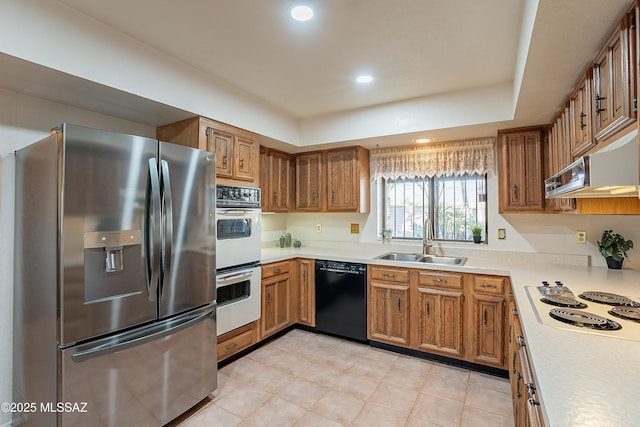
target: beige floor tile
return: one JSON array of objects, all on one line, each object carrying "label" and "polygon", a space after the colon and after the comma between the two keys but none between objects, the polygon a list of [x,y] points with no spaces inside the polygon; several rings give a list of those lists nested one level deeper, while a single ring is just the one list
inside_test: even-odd
[{"label": "beige floor tile", "polygon": [[353,421],[360,412],[365,402],[362,400],[350,395],[339,392],[329,392],[318,401],[312,408],[313,412],[343,424],[347,425]]},{"label": "beige floor tile", "polygon": [[421,419],[414,416],[409,416],[409,417],[405,426],[406,427],[442,427],[441,425],[429,422]]},{"label": "beige floor tile", "polygon": [[393,365],[388,363],[381,362],[371,359],[366,359],[362,357],[358,357],[358,361],[348,370],[351,372],[378,380],[382,380],[387,374]]},{"label": "beige floor tile", "polygon": [[414,370],[423,374],[425,374],[429,372],[433,364],[434,363],[423,359],[402,355],[400,355],[393,365],[397,366],[402,367]]},{"label": "beige floor tile", "polygon": [[339,423],[322,416],[313,412],[309,411],[307,414],[297,421],[294,425],[296,427],[342,427],[346,424]]},{"label": "beige floor tile", "polygon": [[301,340],[294,336],[288,334],[277,338],[268,344],[271,346],[284,351],[293,353],[305,344],[309,340]]},{"label": "beige floor tile", "polygon": [[428,374],[420,392],[464,403],[465,401],[468,384],[465,382],[442,376],[436,375],[430,375]]},{"label": "beige floor tile", "polygon": [[302,378],[328,388],[333,388],[336,383],[344,371],[338,370],[334,367],[320,363],[312,365],[298,376]]},{"label": "beige floor tile", "polygon": [[227,375],[237,381],[246,382],[254,376],[261,372],[264,368],[264,366],[254,360],[244,357],[229,364],[220,369],[220,372]]},{"label": "beige floor tile", "polygon": [[369,427],[374,426],[397,427],[403,427],[408,419],[408,414],[374,403],[367,403],[359,414],[350,425],[354,427]]},{"label": "beige floor tile", "polygon": [[255,361],[263,365],[268,366],[272,365],[290,353],[284,351],[272,346],[266,345],[255,350],[248,354],[246,357]]},{"label": "beige floor tile", "polygon": [[458,381],[468,382],[470,374],[468,370],[461,368],[440,363],[434,363],[431,368],[430,374],[444,376],[448,378],[454,379]]},{"label": "beige floor tile", "polygon": [[311,409],[317,402],[321,398],[327,393],[330,389],[302,378],[297,378],[281,390],[278,394],[282,398],[291,402],[305,409]]},{"label": "beige floor tile", "polygon": [[510,394],[511,392],[509,381],[508,379],[498,377],[487,374],[476,372],[470,373],[469,382],[471,384],[476,384],[482,387],[489,388],[506,393]]},{"label": "beige floor tile", "polygon": [[512,400],[510,394],[470,384],[467,391],[467,396],[465,402],[466,405],[492,412],[506,417],[510,417],[512,413]]},{"label": "beige floor tile", "polygon": [[420,391],[425,379],[428,374],[420,374],[413,370],[393,365],[383,379],[382,381],[398,385],[401,385],[413,388]]},{"label": "beige floor tile", "polygon": [[273,366],[291,374],[298,376],[316,363],[316,362],[298,353],[292,353],[294,354],[289,354],[284,357],[280,359],[271,366]]},{"label": "beige floor tile", "polygon": [[367,400],[374,392],[378,386],[379,380],[373,379],[373,378],[345,371],[339,377],[334,387],[335,389],[344,393],[349,394],[363,400]]},{"label": "beige floor tile", "polygon": [[218,381],[216,390],[210,395],[213,401],[219,400],[222,397],[243,383],[240,381],[224,373],[219,371],[217,381]]},{"label": "beige floor tile", "polygon": [[282,370],[275,367],[266,367],[260,374],[253,377],[246,383],[253,385],[265,391],[276,394],[297,378],[297,377]]},{"label": "beige floor tile", "polygon": [[338,349],[335,349],[322,360],[320,362],[336,368],[342,370],[347,370],[354,366],[355,363],[358,362],[361,357],[346,352],[342,352]]},{"label": "beige floor tile", "polygon": [[514,427],[513,418],[500,415],[467,405],[465,405],[463,412],[461,427]]},{"label": "beige floor tile", "polygon": [[458,426],[462,417],[463,405],[462,403],[426,394],[420,393],[412,411],[412,415],[421,419],[427,421],[444,426]]},{"label": "beige floor tile", "polygon": [[256,427],[291,426],[306,414],[306,410],[276,396],[274,396],[254,412],[238,426],[247,427],[251,426]]},{"label": "beige floor tile", "polygon": [[236,426],[242,422],[242,418],[229,412],[222,408],[214,404],[209,404],[200,411],[188,419],[183,425],[186,427],[208,427],[212,426],[221,427],[232,427]]},{"label": "beige floor tile", "polygon": [[337,347],[338,350],[344,351],[361,356],[362,356],[368,351],[369,347],[368,345],[347,340],[342,340]]},{"label": "beige floor tile", "polygon": [[364,357],[368,358],[373,359],[380,362],[392,364],[399,358],[398,354],[385,350],[377,348],[370,347],[364,355]]},{"label": "beige floor tile", "polygon": [[247,385],[241,385],[217,401],[215,404],[228,411],[245,419],[250,414],[260,407],[273,396],[272,394],[259,389],[253,386]]},{"label": "beige floor tile", "polygon": [[379,404],[409,414],[412,409],[418,395],[418,391],[414,388],[384,382],[380,382],[374,394],[367,401]]}]

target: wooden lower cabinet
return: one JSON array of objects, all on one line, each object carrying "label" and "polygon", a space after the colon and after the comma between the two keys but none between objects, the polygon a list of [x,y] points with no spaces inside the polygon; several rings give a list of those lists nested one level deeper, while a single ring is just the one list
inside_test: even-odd
[{"label": "wooden lower cabinet", "polygon": [[217,348],[217,360],[219,362],[249,347],[257,342],[258,331],[257,322],[253,322],[249,324],[218,337]]},{"label": "wooden lower cabinet", "polygon": [[[409,328],[410,308],[410,290],[408,269],[399,269],[373,266],[370,270],[368,276],[369,281],[368,292],[368,339],[401,346],[409,346],[410,342]],[[379,277],[387,280],[376,279]]]},{"label": "wooden lower cabinet", "polygon": [[298,284],[298,311],[297,322],[309,326],[315,327],[315,260],[311,259],[298,259],[297,262]]},{"label": "wooden lower cabinet", "polygon": [[429,288],[418,286],[416,302],[414,308],[413,319],[417,319],[417,322],[413,322],[415,334],[413,342],[419,350],[440,353],[448,356],[463,357],[463,308],[464,296],[461,291],[449,291]]},{"label": "wooden lower cabinet", "polygon": [[503,368],[505,364],[504,347],[504,325],[505,319],[504,314],[505,298],[500,296],[473,294],[472,315],[473,334],[472,349],[472,362]]},{"label": "wooden lower cabinet", "polygon": [[260,340],[289,326],[292,322],[291,305],[291,296],[292,290],[291,277],[289,269],[289,261],[271,264],[262,268],[263,275],[262,284],[262,297],[260,327]]}]

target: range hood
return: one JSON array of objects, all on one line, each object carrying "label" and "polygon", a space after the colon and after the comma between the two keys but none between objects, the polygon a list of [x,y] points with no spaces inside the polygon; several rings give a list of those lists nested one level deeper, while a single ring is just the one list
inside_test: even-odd
[{"label": "range hood", "polygon": [[633,131],[595,153],[581,157],[555,175],[545,180],[546,199],[567,197],[574,198],[634,197],[638,197],[638,189],[640,185],[638,163],[638,130],[634,129]]}]

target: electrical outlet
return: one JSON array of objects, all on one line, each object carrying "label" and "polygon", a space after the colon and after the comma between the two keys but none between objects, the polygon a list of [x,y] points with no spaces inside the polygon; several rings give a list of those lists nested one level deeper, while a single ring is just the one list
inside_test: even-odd
[{"label": "electrical outlet", "polygon": [[498,231],[498,239],[502,240],[506,239],[506,229],[502,228],[499,228]]},{"label": "electrical outlet", "polygon": [[317,224],[316,227],[316,231],[317,233],[321,233],[322,231],[322,226],[321,224]]},{"label": "electrical outlet", "polygon": [[586,235],[587,235],[586,231],[576,231],[576,243],[579,244],[586,244]]},{"label": "electrical outlet", "polygon": [[352,223],[350,226],[350,230],[351,234],[359,234],[359,224],[355,223]]}]

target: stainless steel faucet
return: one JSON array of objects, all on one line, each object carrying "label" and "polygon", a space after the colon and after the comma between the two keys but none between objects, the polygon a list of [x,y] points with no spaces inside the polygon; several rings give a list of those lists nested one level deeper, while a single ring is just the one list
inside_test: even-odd
[{"label": "stainless steel faucet", "polygon": [[433,238],[433,226],[431,220],[427,217],[424,222],[423,231],[423,254],[427,255],[428,254],[433,254],[433,245],[434,247]]}]

